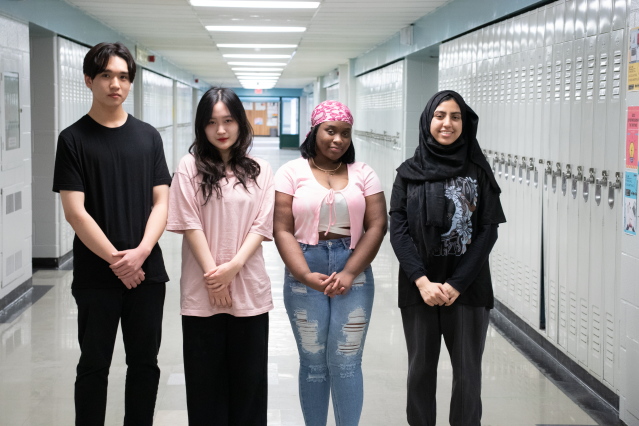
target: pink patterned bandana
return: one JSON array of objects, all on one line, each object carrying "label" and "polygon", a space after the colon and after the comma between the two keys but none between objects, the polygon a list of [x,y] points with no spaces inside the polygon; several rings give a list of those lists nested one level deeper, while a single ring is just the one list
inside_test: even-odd
[{"label": "pink patterned bandana", "polygon": [[[311,122],[312,128],[324,122],[331,121],[341,121],[353,125],[353,117],[348,107],[340,102],[332,100],[328,100],[321,103],[314,109],[311,118]],[[310,134],[310,130],[306,135]]]}]

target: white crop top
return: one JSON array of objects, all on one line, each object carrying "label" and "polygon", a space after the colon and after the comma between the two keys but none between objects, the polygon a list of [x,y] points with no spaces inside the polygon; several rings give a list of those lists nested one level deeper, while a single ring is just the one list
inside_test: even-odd
[{"label": "white crop top", "polygon": [[325,232],[327,235],[329,231],[336,234],[350,236],[350,227],[351,225],[347,202],[344,196],[341,192],[336,192],[331,189],[321,204],[318,228],[318,232]]}]

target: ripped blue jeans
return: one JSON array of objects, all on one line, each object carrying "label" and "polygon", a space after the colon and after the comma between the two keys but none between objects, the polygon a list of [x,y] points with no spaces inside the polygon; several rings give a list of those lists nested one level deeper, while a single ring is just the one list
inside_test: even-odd
[{"label": "ripped blue jeans", "polygon": [[[300,283],[285,269],[284,302],[297,343],[300,358],[299,381],[299,395],[306,426],[325,426],[327,422],[329,397],[332,392],[333,408],[337,426],[355,426],[359,423],[363,402],[363,380],[361,368],[362,353],[370,319],[374,295],[374,283],[372,270],[369,265],[354,281],[351,290],[346,294],[331,298]],[[328,275],[342,271],[351,253],[350,237],[332,240],[320,241],[318,245],[300,244],[310,270]]]}]

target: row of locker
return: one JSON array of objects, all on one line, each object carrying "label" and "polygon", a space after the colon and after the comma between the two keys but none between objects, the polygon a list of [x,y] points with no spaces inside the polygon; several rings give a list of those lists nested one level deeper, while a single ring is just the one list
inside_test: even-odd
[{"label": "row of locker", "polygon": [[621,216],[622,124],[622,101],[625,97],[626,0],[562,0],[480,30],[442,45],[440,49],[440,87],[459,91],[481,118],[478,137],[499,179],[508,223],[500,228],[500,237],[491,258],[497,297],[548,338],[602,381],[614,389],[618,331],[616,301],[619,242],[618,223]]}]

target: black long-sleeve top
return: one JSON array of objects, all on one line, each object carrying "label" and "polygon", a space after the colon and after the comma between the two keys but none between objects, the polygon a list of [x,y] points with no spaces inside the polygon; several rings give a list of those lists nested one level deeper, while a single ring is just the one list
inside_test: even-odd
[{"label": "black long-sleeve top", "polygon": [[430,281],[449,284],[459,291],[460,295],[455,303],[492,308],[494,301],[488,257],[497,239],[498,224],[505,222],[498,193],[493,190],[484,171],[472,163],[467,169],[466,176],[450,179],[446,183],[446,206],[449,231],[443,234],[441,245],[435,254],[428,254],[425,243],[416,229],[421,225],[415,222],[422,216],[415,214],[420,183],[404,180],[398,175],[394,184],[391,199],[390,222],[391,244],[400,263],[399,280],[399,306],[404,307],[424,302],[415,284],[416,280],[425,275]]}]

